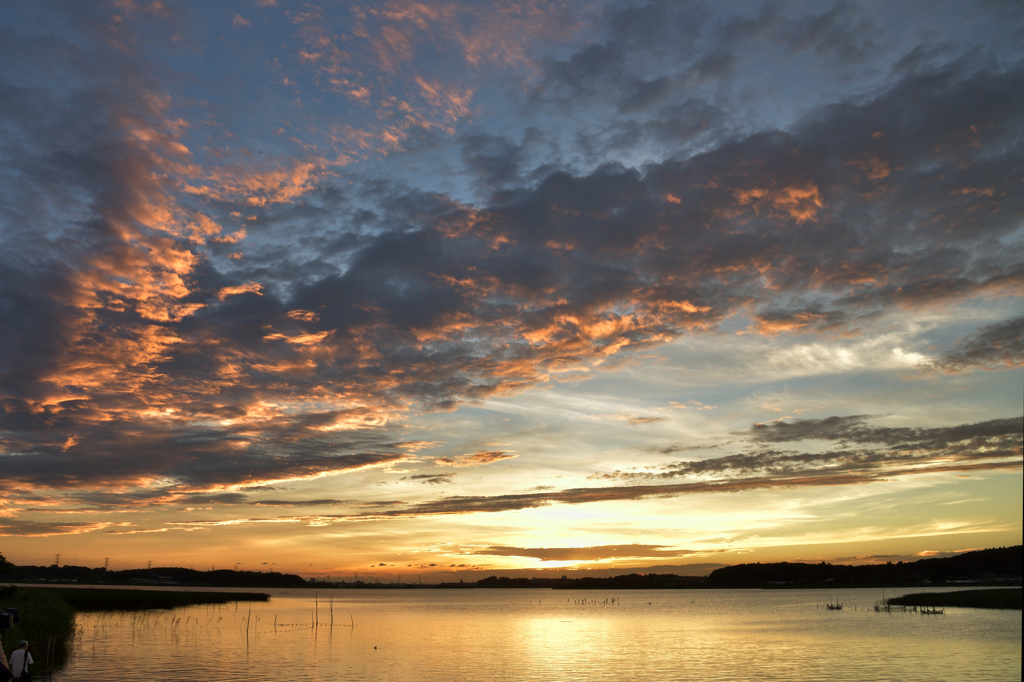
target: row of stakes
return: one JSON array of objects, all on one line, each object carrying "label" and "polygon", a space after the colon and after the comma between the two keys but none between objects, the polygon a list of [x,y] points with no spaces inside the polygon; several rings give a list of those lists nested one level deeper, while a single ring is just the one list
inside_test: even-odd
[{"label": "row of stakes", "polygon": [[[316,631],[321,624],[328,625],[331,627],[355,627],[354,618],[350,612],[350,624],[334,623],[333,602],[333,596],[329,598],[330,612],[330,619],[329,623],[322,623],[319,620],[319,603],[318,596],[315,596],[315,607],[311,614],[311,620],[310,629]],[[248,640],[252,618],[251,608],[250,607],[246,620],[246,637],[248,642]],[[297,629],[305,629],[304,625],[290,624],[280,624],[283,626],[288,626],[290,630],[283,631],[293,631]],[[278,632],[278,618],[275,614],[274,623],[274,633]],[[257,615],[255,627],[258,628],[259,615]]]}]

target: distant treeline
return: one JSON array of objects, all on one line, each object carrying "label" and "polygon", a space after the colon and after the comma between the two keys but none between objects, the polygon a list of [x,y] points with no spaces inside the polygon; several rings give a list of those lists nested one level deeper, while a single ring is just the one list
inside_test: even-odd
[{"label": "distant treeline", "polygon": [[952,557],[923,559],[919,561],[864,565],[793,563],[743,564],[716,569],[707,578],[669,574],[633,574],[610,577],[514,578],[492,576],[475,582],[444,583],[438,584],[310,581],[294,574],[225,570],[199,571],[182,568],[162,568],[112,571],[75,566],[15,566],[0,559],[0,580],[7,582],[69,582],[117,585],[131,584],[279,588],[300,587],[375,589],[457,589],[492,588],[591,589],[664,589],[792,586],[797,587],[830,586],[939,584],[964,581],[1002,583],[1021,581],[1024,547],[1019,545],[964,553]]},{"label": "distant treeline", "polygon": [[161,567],[149,569],[133,569],[117,571],[79,566],[16,566],[8,563],[4,567],[3,573],[0,577],[4,582],[73,582],[89,584],[103,583],[113,585],[150,584],[227,587],[250,587],[273,588],[306,587],[306,581],[298,575],[267,572],[224,570],[201,571],[184,568]]},{"label": "distant treeline", "polygon": [[907,585],[927,583],[936,584],[961,581],[1000,582],[1020,581],[1022,576],[1022,545],[962,553],[953,557],[924,559],[913,562],[903,562],[869,565],[845,565],[798,563],[743,564],[717,569],[707,577],[706,587],[739,587],[839,585]]},{"label": "distant treeline", "polygon": [[597,577],[565,578],[558,579],[546,578],[522,578],[490,577],[476,582],[476,588],[539,588],[562,589],[670,589],[701,586],[705,581],[704,577],[682,576],[671,574],[631,574],[604,578]]}]

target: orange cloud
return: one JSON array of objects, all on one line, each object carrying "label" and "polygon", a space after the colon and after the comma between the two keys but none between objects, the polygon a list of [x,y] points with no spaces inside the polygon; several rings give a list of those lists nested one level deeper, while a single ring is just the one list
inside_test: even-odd
[{"label": "orange cloud", "polygon": [[871,157],[869,158],[856,160],[847,162],[847,165],[854,166],[863,170],[869,179],[874,180],[880,180],[889,177],[891,170],[888,162],[878,157]]},{"label": "orange cloud", "polygon": [[225,287],[218,291],[217,298],[224,301],[227,297],[248,293],[254,293],[258,295],[262,295],[262,291],[263,285],[257,282],[250,282],[240,285]]},{"label": "orange cloud", "polygon": [[240,166],[224,166],[203,171],[197,168],[188,168],[188,175],[199,178],[205,183],[194,185],[187,181],[181,183],[182,190],[189,194],[224,201],[241,201],[252,208],[293,201],[310,191],[318,181],[325,161],[293,161],[290,167],[262,170],[254,170]]},{"label": "orange cloud", "polygon": [[436,458],[435,463],[441,466],[464,467],[473,467],[480,466],[517,457],[518,455],[509,453],[508,451],[480,451],[475,453],[465,454],[457,457],[449,458]]},{"label": "orange cloud", "polygon": [[735,191],[736,202],[743,206],[768,203],[772,206],[785,212],[799,224],[814,219],[817,213],[823,206],[818,187],[811,183],[788,186],[777,190],[762,188]]},{"label": "orange cloud", "polygon": [[263,337],[264,341],[281,340],[293,345],[303,346],[318,345],[333,332],[330,331],[322,331],[313,333],[293,335],[289,336],[281,333],[276,333],[268,334]]},{"label": "orange cloud", "polygon": [[214,237],[210,241],[215,243],[228,244],[236,244],[246,238],[247,234],[246,229],[243,227],[232,234]]},{"label": "orange cloud", "polygon": [[314,312],[306,310],[297,309],[288,312],[287,315],[290,318],[306,322],[317,322],[320,316]]}]

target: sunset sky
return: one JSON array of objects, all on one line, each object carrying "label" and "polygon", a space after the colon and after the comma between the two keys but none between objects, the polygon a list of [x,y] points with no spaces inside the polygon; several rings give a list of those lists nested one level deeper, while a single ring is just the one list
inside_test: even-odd
[{"label": "sunset sky", "polygon": [[67,1],[11,0],[0,15],[0,552],[16,564],[144,565],[286,571],[315,576],[442,579],[555,570],[705,572],[717,566],[750,561],[887,561],[1021,543],[1024,374],[1024,2],[745,2],[500,0],[495,2]]}]

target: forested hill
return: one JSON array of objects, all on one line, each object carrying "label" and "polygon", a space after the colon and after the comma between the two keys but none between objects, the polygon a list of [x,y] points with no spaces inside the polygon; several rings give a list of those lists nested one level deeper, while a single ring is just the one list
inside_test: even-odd
[{"label": "forested hill", "polygon": [[6,582],[73,582],[89,584],[101,583],[111,585],[150,584],[231,587],[303,587],[307,582],[298,575],[267,572],[224,570],[203,571],[173,567],[155,567],[151,569],[133,569],[119,571],[68,565],[60,566],[17,566],[7,563],[0,572],[0,579]]},{"label": "forested hill", "polygon": [[743,564],[716,569],[708,576],[706,587],[728,587],[778,585],[857,584],[890,584],[931,582],[1021,580],[1023,546],[1013,546],[968,552],[951,557],[922,559],[917,561],[867,565],[834,565],[826,563],[793,563]]}]

